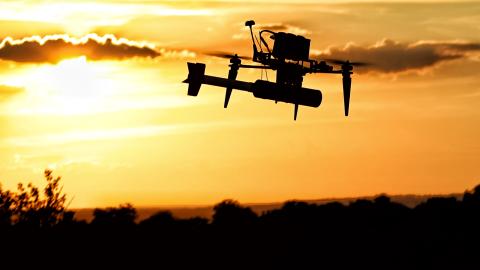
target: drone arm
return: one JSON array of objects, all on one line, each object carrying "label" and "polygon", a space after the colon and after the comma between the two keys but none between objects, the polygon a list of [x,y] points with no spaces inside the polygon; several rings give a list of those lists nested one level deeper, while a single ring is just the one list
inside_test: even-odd
[{"label": "drone arm", "polygon": [[351,75],[354,73],[350,69],[344,68],[346,69],[336,70],[327,70],[312,68],[308,68],[303,71],[306,73],[317,73],[338,74],[342,74],[343,93],[344,103],[344,110],[345,116],[349,116],[349,108],[351,92],[351,86],[352,82]]},{"label": "drone arm", "polygon": [[246,68],[261,69],[270,69],[274,70],[277,69],[271,66],[267,66],[251,65],[244,65],[242,64],[238,66],[241,68]]},{"label": "drone arm", "polygon": [[227,79],[213,76],[205,75],[204,78],[203,83],[206,84],[214,86],[223,87],[229,86],[230,87],[237,90],[240,90],[248,92],[252,92],[252,84],[247,82],[232,80]]},{"label": "drone arm", "polygon": [[334,74],[343,74],[343,71],[341,70],[327,70],[311,69],[307,69],[306,68],[305,73],[317,73]]},{"label": "drone arm", "polygon": [[[190,85],[194,84],[198,84],[198,89],[200,88],[201,84],[205,84],[214,86],[223,87],[230,87],[234,89],[248,92],[252,92],[252,83],[244,82],[243,81],[231,80],[224,78],[216,77],[214,76],[204,75],[198,80],[193,81],[190,77],[183,81],[183,83],[189,83]],[[196,96],[197,93],[198,95],[198,91],[194,94],[196,95],[188,93],[191,95]]]}]

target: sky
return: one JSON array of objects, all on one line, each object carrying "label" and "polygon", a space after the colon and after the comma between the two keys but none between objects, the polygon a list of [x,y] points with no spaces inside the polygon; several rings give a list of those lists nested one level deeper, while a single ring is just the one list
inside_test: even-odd
[{"label": "sky", "polygon": [[[103,207],[129,202],[139,206],[208,205],[230,198],[246,203],[278,202],[293,199],[312,199],[386,194],[445,194],[465,191],[480,183],[480,75],[480,2],[412,1],[380,2],[352,1],[208,1],[106,1],[5,1],[0,4],[0,180],[4,188],[14,188],[18,182],[32,182],[42,187],[42,173],[47,167],[63,178],[63,190],[69,195],[71,207]],[[341,76],[321,74],[305,76],[303,86],[323,91],[323,101],[319,108],[300,107],[298,120],[293,122],[293,105],[254,98],[249,92],[233,92],[228,109],[223,108],[225,89],[203,85],[197,97],[187,96],[187,85],[180,83],[188,76],[187,62],[206,63],[206,74],[224,77],[228,74],[228,60],[208,55],[213,52],[235,53],[251,57],[251,40],[244,21],[256,20],[255,30],[264,29],[294,33],[311,39],[310,57],[317,59],[335,58],[369,62],[370,66],[354,69],[349,117],[343,115]],[[266,77],[257,70],[241,70],[237,79],[251,81]],[[272,80],[275,75],[271,70],[267,76]]]}]

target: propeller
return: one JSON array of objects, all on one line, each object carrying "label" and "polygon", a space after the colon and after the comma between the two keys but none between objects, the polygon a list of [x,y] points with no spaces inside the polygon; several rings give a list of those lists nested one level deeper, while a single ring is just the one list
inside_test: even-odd
[{"label": "propeller", "polygon": [[221,58],[231,59],[232,58],[236,58],[244,60],[250,60],[253,58],[245,56],[240,56],[236,54],[232,54],[224,52],[218,51],[213,51],[215,52],[210,52],[202,53],[209,56],[211,56]]},{"label": "propeller", "polygon": [[351,62],[348,60],[330,59],[324,59],[324,61],[334,64],[342,65],[359,66],[368,66],[372,65],[371,63],[363,62]]}]

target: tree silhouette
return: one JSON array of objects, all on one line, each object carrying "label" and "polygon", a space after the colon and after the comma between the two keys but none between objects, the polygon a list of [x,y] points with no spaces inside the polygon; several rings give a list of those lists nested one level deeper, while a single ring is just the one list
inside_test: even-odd
[{"label": "tree silhouette", "polygon": [[238,227],[252,225],[257,221],[258,217],[256,213],[252,211],[249,207],[242,207],[237,201],[233,200],[225,200],[214,206],[214,213],[212,219],[212,224],[214,225],[232,227]]},{"label": "tree silhouette", "polygon": [[149,228],[161,228],[165,229],[167,228],[171,228],[176,224],[176,220],[175,219],[170,211],[161,211],[159,212],[158,212],[146,219],[141,222],[140,223],[141,226]]},{"label": "tree silhouette", "polygon": [[472,191],[467,191],[464,193],[463,200],[464,203],[467,204],[471,205],[473,207],[480,207],[480,185],[475,186]]},{"label": "tree silhouette", "polygon": [[130,227],[135,225],[135,219],[137,218],[137,214],[135,209],[132,205],[127,203],[119,206],[120,207],[111,207],[104,209],[95,208],[93,213],[94,217],[91,224],[95,226],[112,227]]},{"label": "tree silhouette", "polygon": [[[47,170],[45,176],[47,183],[43,191],[30,184],[19,184],[15,192],[0,188],[0,246],[26,257],[30,246],[33,253],[41,253],[43,258],[70,256],[72,260],[87,249],[91,256],[84,256],[85,260],[93,266],[99,260],[109,265],[124,266],[130,262],[138,268],[138,264],[145,263],[145,269],[153,264],[165,268],[183,269],[194,268],[223,269],[227,268],[240,269],[258,268],[265,269],[428,269],[477,269],[480,238],[480,185],[465,192],[461,200],[459,196],[443,197],[432,197],[414,207],[408,207],[394,201],[384,194],[372,199],[359,199],[350,203],[333,202],[325,204],[297,201],[287,201],[279,208],[270,210],[258,215],[249,207],[240,205],[236,200],[225,200],[215,205],[211,222],[204,218],[177,219],[170,211],[161,211],[136,224],[137,212],[131,204],[94,210],[94,218],[90,223],[75,221],[73,212],[66,210],[59,177],[55,177]],[[0,250],[0,254],[8,259],[8,254]]]}]

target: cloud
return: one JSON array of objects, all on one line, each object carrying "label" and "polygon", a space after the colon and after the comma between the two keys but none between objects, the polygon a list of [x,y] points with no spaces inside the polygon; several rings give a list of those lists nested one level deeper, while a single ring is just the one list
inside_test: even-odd
[{"label": "cloud", "polygon": [[89,34],[80,38],[76,38],[65,35],[49,35],[42,37],[38,36],[34,36],[16,40],[8,37],[1,41],[0,46],[0,59],[28,63],[56,63],[64,59],[69,58],[84,56],[92,60],[119,60],[137,57],[148,58],[154,58],[162,54],[155,50],[153,46],[143,42],[143,43],[132,41],[122,38],[117,38],[112,35],[99,36],[95,34]]},{"label": "cloud", "polygon": [[178,132],[179,125],[163,125],[159,126],[149,126],[130,128],[124,128],[80,131],[72,131],[61,133],[50,134],[19,137],[4,138],[0,143],[3,143],[19,147],[32,147],[46,145],[60,145],[81,142],[90,142],[102,140],[119,140],[133,138],[151,137],[166,134],[172,134]]},{"label": "cloud", "polygon": [[305,29],[301,27],[285,23],[273,23],[271,24],[262,24],[258,26],[259,29],[264,30],[270,30],[276,32],[286,32],[298,35],[307,35],[311,34],[311,30]]},{"label": "cloud", "polygon": [[269,125],[277,127],[285,122],[272,120],[258,119],[256,120],[241,120],[233,122],[229,121],[213,121],[198,123],[182,123],[170,124],[152,125],[133,127],[108,129],[90,130],[83,130],[69,131],[61,133],[55,133],[39,135],[34,135],[14,137],[8,137],[0,138],[0,145],[3,144],[16,147],[33,147],[42,146],[61,145],[82,142],[80,143],[95,142],[102,140],[120,140],[144,138],[173,134],[177,134],[197,132],[205,132],[215,128],[219,129],[241,127],[254,124],[264,126]]},{"label": "cloud", "polygon": [[169,49],[163,48],[159,50],[159,51],[164,58],[179,59],[183,59],[194,58],[198,55],[197,54],[195,51],[186,49]]},{"label": "cloud", "polygon": [[[309,30],[302,27],[287,23],[283,23],[281,22],[279,23],[273,23],[259,24],[254,27],[255,31],[260,30],[270,30],[276,32],[286,32],[291,33],[296,35],[300,35],[304,36],[312,34],[313,33]],[[231,39],[238,40],[246,40],[251,38],[249,29],[247,28],[242,24],[241,33],[234,34]]]},{"label": "cloud", "polygon": [[353,44],[349,44],[344,47],[332,47],[324,51],[315,53],[313,58],[320,59],[330,59],[328,58],[372,63],[369,66],[356,68],[360,72],[372,71],[386,73],[391,73],[415,70],[419,70],[435,66],[440,63],[456,59],[468,58],[471,54],[480,52],[480,43],[452,41],[441,42],[439,41],[422,41],[411,43],[404,43],[386,39],[376,44],[371,46],[361,46]]},{"label": "cloud", "polygon": [[0,101],[6,100],[7,99],[13,96],[21,93],[24,92],[24,89],[20,87],[11,86],[5,85],[0,85]]}]

